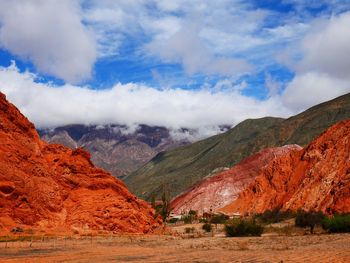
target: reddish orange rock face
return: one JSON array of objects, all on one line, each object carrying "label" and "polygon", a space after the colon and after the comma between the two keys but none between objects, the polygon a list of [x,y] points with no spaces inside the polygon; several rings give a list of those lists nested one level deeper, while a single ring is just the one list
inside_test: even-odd
[{"label": "reddish orange rock face", "polygon": [[243,190],[247,187],[269,162],[278,157],[286,154],[292,151],[296,151],[301,149],[301,147],[297,145],[288,145],[283,147],[269,148],[263,150],[247,158],[228,170],[216,174],[199,182],[190,189],[177,197],[171,202],[172,213],[177,214],[187,213],[190,210],[194,210],[201,214],[205,212],[215,212],[220,208],[234,201]]},{"label": "reddish orange rock face", "polygon": [[346,120],[338,123],[331,127],[301,151],[293,152],[285,156],[278,158],[270,163],[248,188],[240,194],[237,200],[223,208],[222,211],[229,213],[241,212],[241,214],[252,213],[261,213],[268,209],[280,208],[294,210],[301,208],[305,210],[319,210],[329,214],[336,213],[350,213],[350,120]]},{"label": "reddish orange rock face", "polygon": [[15,227],[32,228],[44,231],[83,231],[88,230],[136,233],[144,233],[151,232],[161,225],[161,220],[155,217],[154,211],[149,204],[131,194],[122,182],[116,179],[102,169],[94,167],[90,160],[90,154],[82,149],[72,150],[64,146],[56,144],[48,144],[41,141],[32,123],[19,112],[17,108],[7,101],[4,95],[0,93],[0,227],[0,231],[8,231]]}]

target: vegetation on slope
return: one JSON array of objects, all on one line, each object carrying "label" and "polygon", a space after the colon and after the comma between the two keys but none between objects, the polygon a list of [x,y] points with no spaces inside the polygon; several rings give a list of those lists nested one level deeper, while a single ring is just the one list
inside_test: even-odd
[{"label": "vegetation on slope", "polygon": [[350,118],[350,93],[330,101],[315,106],[304,112],[290,118],[286,119],[268,117],[254,120],[249,119],[239,124],[224,134],[217,135],[190,145],[173,150],[160,153],[148,163],[135,172],[125,177],[125,182],[133,193],[145,199],[149,199],[154,195],[160,198],[164,188],[170,189],[170,196],[173,197],[179,194],[195,183],[212,173],[216,169],[224,167],[231,167],[236,164],[244,158],[266,147],[274,147],[289,144],[294,144],[305,145],[333,124],[344,119]]}]

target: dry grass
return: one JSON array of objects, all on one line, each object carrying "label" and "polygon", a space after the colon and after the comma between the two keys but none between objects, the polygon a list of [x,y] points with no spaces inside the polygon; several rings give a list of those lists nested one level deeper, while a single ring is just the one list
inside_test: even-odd
[{"label": "dry grass", "polygon": [[50,237],[21,240],[11,239],[5,248],[6,242],[0,242],[0,262],[104,262],[108,261],[121,262],[282,262],[350,262],[350,234],[324,235],[301,235],[281,236],[277,235],[257,237],[228,238],[221,236],[213,236],[196,237],[156,235],[144,236],[133,235],[125,236],[106,236],[62,237],[55,238]]}]

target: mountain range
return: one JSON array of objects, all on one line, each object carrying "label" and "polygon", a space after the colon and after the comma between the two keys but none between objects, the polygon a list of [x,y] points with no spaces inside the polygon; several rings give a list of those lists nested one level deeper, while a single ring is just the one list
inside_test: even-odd
[{"label": "mountain range", "polygon": [[162,151],[171,149],[188,144],[193,141],[193,137],[186,136],[192,131],[185,129],[177,131],[177,136],[172,136],[171,131],[165,127],[141,125],[131,129],[124,125],[111,124],[109,125],[91,125],[73,124],[49,129],[39,129],[38,131],[42,139],[50,143],[59,143],[74,149],[82,147],[91,153],[92,162],[97,166],[107,170],[115,176],[120,178],[134,171],[149,161],[158,153]]},{"label": "mountain range", "polygon": [[267,147],[278,147],[290,144],[296,144],[302,146],[306,145],[332,125],[339,121],[350,118],[350,93],[329,101],[315,106],[305,111],[287,119],[269,117],[258,119],[249,119],[242,122],[226,132],[194,143],[171,150],[158,153],[152,160],[136,171],[124,177],[124,181],[128,186],[131,191],[140,197],[150,200],[154,196],[159,198],[165,190],[172,198],[184,192],[204,178],[215,174],[221,170],[231,168],[245,158]]}]

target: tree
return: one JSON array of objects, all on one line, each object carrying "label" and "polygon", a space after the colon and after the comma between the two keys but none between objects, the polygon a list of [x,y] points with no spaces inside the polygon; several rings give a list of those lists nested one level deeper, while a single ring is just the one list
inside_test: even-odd
[{"label": "tree", "polygon": [[156,214],[155,215],[156,218],[159,214],[162,218],[165,223],[170,214],[170,208],[169,193],[166,188],[164,188],[161,200],[163,202],[159,203],[159,202],[157,203],[154,195],[151,196],[151,205],[155,210]]},{"label": "tree", "polygon": [[229,218],[229,217],[223,214],[216,214],[211,217],[210,222],[211,224],[215,224],[216,229],[217,228],[217,224],[224,224]]},{"label": "tree", "polygon": [[170,213],[170,204],[169,197],[169,193],[166,189],[163,191],[162,198],[162,206],[160,212],[161,217],[162,217],[165,223]]},{"label": "tree", "polygon": [[307,212],[303,210],[298,210],[295,221],[295,225],[299,227],[310,227],[310,233],[313,234],[314,232],[314,227],[322,224],[322,221],[324,217],[324,214],[321,212],[317,212],[312,210],[308,212]]},{"label": "tree", "polygon": [[156,210],[156,204],[155,195],[153,194],[151,198],[151,204],[152,208]]},{"label": "tree", "polygon": [[255,220],[247,219],[248,220],[238,219],[234,219],[232,220],[231,220],[225,224],[225,228],[226,236],[229,237],[251,236],[261,236],[264,230],[264,227],[256,222]]},{"label": "tree", "polygon": [[211,232],[212,228],[212,225],[209,223],[205,223],[204,225],[203,223],[202,229],[207,232]]},{"label": "tree", "polygon": [[191,210],[188,212],[189,215],[193,215],[191,216],[197,217],[197,211],[193,210]]}]

